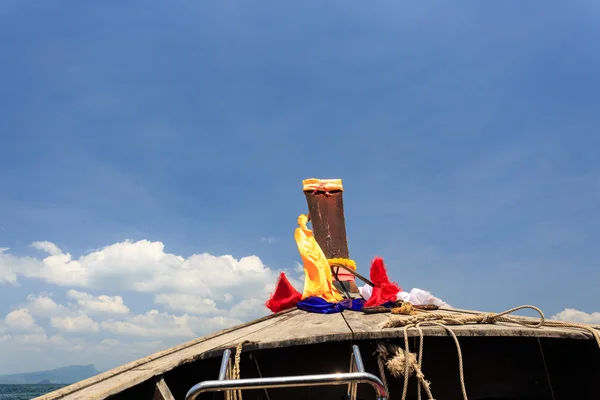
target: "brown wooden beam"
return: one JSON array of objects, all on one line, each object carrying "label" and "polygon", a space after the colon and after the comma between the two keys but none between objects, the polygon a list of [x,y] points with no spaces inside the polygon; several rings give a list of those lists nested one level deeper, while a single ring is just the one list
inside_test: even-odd
[{"label": "brown wooden beam", "polygon": [[[326,180],[311,179],[304,181],[304,191],[306,198],[314,237],[325,255],[327,259],[338,258],[349,259],[349,253],[347,241],[344,211],[343,196],[343,190],[341,187],[341,181],[337,181],[337,183]],[[358,289],[354,281],[350,281],[345,284],[351,293],[358,293]],[[336,281],[336,286],[339,286]]]},{"label": "brown wooden beam", "polygon": [[165,381],[163,377],[161,376],[155,378],[155,386],[153,396],[153,400],[175,400],[175,399]]},{"label": "brown wooden beam", "polygon": [[343,191],[328,192],[328,195],[323,192],[316,193],[305,191],[311,222],[315,239],[328,259],[335,258],[349,258],[349,253],[346,234],[343,201]]}]

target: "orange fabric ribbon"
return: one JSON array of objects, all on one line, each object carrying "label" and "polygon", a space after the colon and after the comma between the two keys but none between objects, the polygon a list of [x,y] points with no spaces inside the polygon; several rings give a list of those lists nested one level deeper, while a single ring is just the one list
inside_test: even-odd
[{"label": "orange fabric ribbon", "polygon": [[302,299],[313,296],[322,298],[327,301],[332,302],[341,301],[343,297],[332,284],[332,273],[327,258],[313,236],[313,231],[307,228],[308,217],[302,213],[298,218],[298,228],[296,228],[294,236],[302,259],[304,264],[305,278],[304,289]]}]

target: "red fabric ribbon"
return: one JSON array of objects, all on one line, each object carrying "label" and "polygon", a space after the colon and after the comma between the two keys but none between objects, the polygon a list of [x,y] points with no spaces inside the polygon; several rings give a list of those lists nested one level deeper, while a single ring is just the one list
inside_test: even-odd
[{"label": "red fabric ribbon", "polygon": [[397,294],[402,290],[396,283],[389,280],[383,260],[381,257],[375,257],[372,262],[370,270],[370,280],[376,285],[373,289],[372,294],[368,301],[365,303],[364,307],[380,306],[390,301],[397,301]]},{"label": "red fabric ribbon", "polygon": [[284,272],[281,272],[280,276],[276,285],[276,289],[269,299],[265,304],[265,306],[275,313],[281,311],[294,307],[302,298],[302,294],[295,289],[288,280]]}]

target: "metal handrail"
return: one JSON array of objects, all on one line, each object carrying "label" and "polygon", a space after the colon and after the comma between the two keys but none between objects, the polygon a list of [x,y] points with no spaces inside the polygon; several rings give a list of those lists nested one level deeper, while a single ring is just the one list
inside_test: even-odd
[{"label": "metal handrail", "polygon": [[305,387],[335,385],[367,383],[375,390],[377,396],[376,400],[387,400],[387,395],[385,387],[380,379],[376,376],[364,371],[364,367],[358,346],[353,344],[353,352],[358,372],[324,374],[278,377],[257,378],[225,380],[227,367],[231,353],[230,349],[224,351],[219,374],[219,380],[212,380],[201,382],[193,386],[187,393],[185,399],[188,400],[195,400],[200,393],[230,390],[259,389],[293,387]]}]

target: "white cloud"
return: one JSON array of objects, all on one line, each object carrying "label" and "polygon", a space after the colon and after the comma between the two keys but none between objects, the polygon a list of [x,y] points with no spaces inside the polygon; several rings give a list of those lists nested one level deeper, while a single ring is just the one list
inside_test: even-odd
[{"label": "white cloud", "polygon": [[180,315],[174,315],[156,310],[151,310],[143,314],[136,315],[128,319],[114,320],[106,320],[101,322],[101,328],[105,331],[117,335],[140,337],[167,338],[170,337],[187,338],[191,338],[219,330],[242,322],[241,320],[227,316],[203,317],[191,316],[186,314]]},{"label": "white cloud", "polygon": [[260,241],[263,242],[270,244],[274,243],[276,240],[275,238],[271,237],[262,237],[261,236]]},{"label": "white cloud", "polygon": [[32,247],[50,254],[53,255],[57,255],[62,253],[62,252],[54,243],[47,241],[36,241],[31,244],[31,248]]},{"label": "white cloud", "polygon": [[44,330],[39,326],[37,325],[33,317],[26,308],[20,308],[9,313],[5,316],[4,321],[5,326],[11,331],[32,332],[41,332]]},{"label": "white cloud", "polygon": [[232,307],[229,313],[230,317],[239,318],[243,320],[248,320],[248,319],[261,317],[270,311],[264,306],[265,300],[254,298],[249,298],[243,300],[237,304]]},{"label": "white cloud", "polygon": [[198,295],[183,293],[176,293],[172,294],[160,294],[155,296],[154,301],[157,304],[162,304],[168,309],[174,311],[178,311],[191,314],[201,315],[222,314],[226,312],[226,310],[219,309],[215,301],[209,298],[204,298]]},{"label": "white cloud", "polygon": [[17,261],[11,262],[13,258],[7,253],[10,248],[0,248],[0,284],[4,283],[17,284],[17,276],[16,272],[17,268]]},{"label": "white cloud", "polygon": [[81,311],[74,315],[55,317],[51,317],[51,325],[59,331],[71,333],[85,333],[98,332],[99,328],[99,324]]},{"label": "white cloud", "polygon": [[587,313],[585,312],[570,308],[568,308],[552,316],[551,319],[573,322],[592,324],[600,324],[600,312]]},{"label": "white cloud", "polygon": [[63,348],[71,348],[74,344],[66,340],[60,335],[54,335],[49,337],[44,333],[35,333],[31,334],[16,335],[12,338],[14,342],[25,345],[33,346],[33,347],[41,345],[49,345],[58,347]]},{"label": "white cloud", "polygon": [[[78,257],[63,252],[51,242],[34,242],[32,246],[47,253],[46,258],[20,257],[9,253],[8,249],[0,250],[0,283],[18,284],[19,277],[42,280],[49,284],[65,287],[66,299],[44,292],[31,294],[0,322],[0,360],[19,358],[20,365],[0,364],[0,372],[28,369],[34,359],[36,368],[51,368],[69,364],[99,363],[107,368],[138,358],[189,339],[217,331],[269,313],[264,303],[273,290],[280,271],[269,269],[256,255],[236,259],[229,255],[194,254],[186,258],[166,252],[162,243],[142,240],[136,242],[126,241],[95,250]],[[298,290],[302,291],[302,283],[294,279],[293,273],[287,276]],[[142,308],[149,298],[153,300],[153,310]],[[128,293],[126,298],[131,304],[125,304],[122,293]]]},{"label": "white cloud", "polygon": [[43,293],[41,294],[31,294],[27,296],[27,302],[25,306],[30,313],[35,316],[48,317],[63,315],[70,312],[65,306],[57,304],[54,300],[47,295]]},{"label": "white cloud", "polygon": [[128,314],[130,310],[124,303],[121,296],[115,296],[113,297],[105,295],[95,296],[87,293],[74,290],[68,290],[67,296],[77,301],[78,306],[85,312],[89,314]]},{"label": "white cloud", "polygon": [[4,251],[0,253],[0,280],[15,283],[18,275],[41,279],[54,284],[73,287],[92,288],[99,290],[118,290],[153,293],[187,293],[215,299],[223,299],[225,295],[234,293],[239,298],[264,294],[267,290],[265,285],[276,281],[277,273],[264,265],[257,256],[248,256],[237,260],[229,255],[215,256],[207,253],[191,255],[187,258],[165,252],[163,243],[141,240],[136,242],[126,241],[107,246],[99,250],[91,252],[76,259],[69,253],[56,253],[60,249],[49,242],[36,242],[35,246],[54,253],[42,260],[28,257],[16,257]]}]

